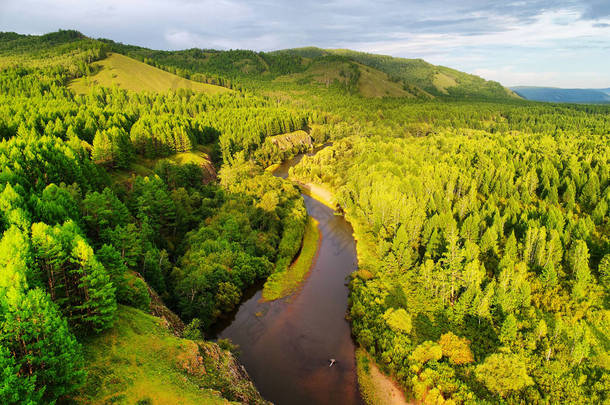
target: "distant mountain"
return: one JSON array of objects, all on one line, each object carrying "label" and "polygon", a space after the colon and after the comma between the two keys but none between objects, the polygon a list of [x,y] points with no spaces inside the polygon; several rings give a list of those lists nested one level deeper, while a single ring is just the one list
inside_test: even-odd
[{"label": "distant mountain", "polygon": [[610,103],[610,88],[602,89],[569,89],[546,87],[516,86],[518,87],[511,87],[511,89],[525,99],[536,101],[575,103]]}]

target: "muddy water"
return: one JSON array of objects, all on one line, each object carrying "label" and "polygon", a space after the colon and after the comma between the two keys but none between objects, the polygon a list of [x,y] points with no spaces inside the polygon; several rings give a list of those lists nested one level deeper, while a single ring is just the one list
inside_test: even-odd
[{"label": "muddy water", "polygon": [[[309,214],[318,221],[322,237],[317,256],[302,289],[289,298],[268,303],[260,302],[261,293],[260,289],[244,302],[228,325],[218,333],[218,338],[229,338],[240,347],[240,358],[264,398],[279,405],[350,404],[362,404],[358,391],[354,355],[354,345],[350,333],[350,326],[345,319],[348,297],[347,276],[356,269],[357,261],[352,229],[342,216],[335,215],[331,209],[309,197],[304,196],[306,207]],[[301,155],[286,162],[275,171],[275,175],[286,178],[288,169],[300,161]],[[336,359],[336,365],[329,367],[330,358]]]}]

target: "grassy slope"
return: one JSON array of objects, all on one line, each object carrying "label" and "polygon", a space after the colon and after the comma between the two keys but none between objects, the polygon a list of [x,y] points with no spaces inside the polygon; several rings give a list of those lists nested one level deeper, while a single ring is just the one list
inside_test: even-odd
[{"label": "grassy slope", "polygon": [[493,81],[487,81],[479,77],[442,66],[436,66],[419,59],[411,59],[399,58],[383,55],[377,55],[341,49],[327,50],[331,53],[348,57],[358,62],[377,69],[391,76],[402,80],[406,83],[413,85],[434,95],[439,96],[450,94],[465,97],[511,98],[518,97],[510,90]]},{"label": "grassy slope", "polygon": [[360,71],[359,86],[359,90],[362,95],[366,97],[376,98],[379,97],[407,97],[412,98],[415,96],[404,90],[400,83],[389,80],[387,74],[376,69],[362,65],[359,65]]},{"label": "grassy slope", "polygon": [[[515,93],[495,82],[485,80],[477,76],[458,71],[447,67],[433,65],[420,59],[413,59],[397,58],[389,56],[371,54],[344,49],[331,49],[325,50],[311,47],[278,51],[274,54],[298,55],[302,57],[317,58],[327,55],[335,55],[344,57],[356,63],[364,65],[393,79],[386,82],[394,83],[398,80],[405,84],[408,88],[407,92],[425,98],[431,96],[450,96],[460,98],[482,98],[503,99],[520,98]],[[373,97],[381,95],[373,93]]]},{"label": "grassy slope", "polygon": [[300,284],[307,275],[314,261],[318,248],[321,235],[318,226],[318,222],[311,217],[308,217],[308,221],[306,225],[300,255],[290,267],[286,271],[274,274],[266,281],[262,294],[263,300],[270,301],[285,297],[291,294],[297,290]]},{"label": "grassy slope", "polygon": [[341,49],[321,49],[313,47],[281,50],[268,53],[260,53],[249,51],[219,51],[195,49],[180,51],[158,51],[106,41],[114,49],[141,59],[145,58],[165,66],[177,68],[188,68],[195,72],[207,75],[217,75],[239,82],[243,80],[254,86],[259,85],[268,88],[270,82],[278,85],[289,84],[296,89],[312,85],[329,85],[335,82],[346,85],[352,76],[354,66],[361,73],[356,87],[351,85],[349,90],[357,90],[365,97],[414,97],[427,99],[435,97],[458,99],[509,99],[520,98],[517,94],[495,82],[485,80],[479,77],[442,66],[436,66],[419,59],[405,59]]},{"label": "grassy slope", "polygon": [[109,86],[116,85],[127,90],[138,91],[164,92],[169,90],[184,89],[190,89],[197,92],[203,92],[209,94],[217,94],[232,91],[220,86],[196,82],[183,78],[120,54],[112,53],[105,59],[92,64],[100,70],[90,77],[84,77],[73,81],[69,87],[77,94],[87,93],[93,85]]},{"label": "grassy slope", "polygon": [[116,182],[124,182],[130,179],[133,174],[143,176],[147,176],[151,175],[156,164],[160,161],[166,159],[176,164],[195,164],[205,169],[210,174],[210,180],[215,179],[216,175],[215,171],[208,153],[204,152],[205,146],[198,145],[195,150],[189,152],[177,153],[169,157],[154,159],[149,159],[139,156],[132,162],[130,169],[118,170],[114,170],[110,173]]},{"label": "grassy slope", "polygon": [[268,141],[274,144],[281,150],[285,150],[290,149],[295,146],[305,145],[310,146],[312,145],[312,139],[306,131],[302,130],[298,130],[293,132],[267,137]]},{"label": "grassy slope", "polygon": [[[199,388],[202,381],[193,365],[199,365],[199,351],[195,342],[176,337],[162,324],[162,320],[134,308],[121,306],[118,312],[118,318],[114,327],[110,330],[86,343],[84,348],[87,360],[86,369],[88,373],[87,382],[79,396],[75,398],[79,403],[96,404],[132,404],[149,399],[151,404],[227,404],[217,391]],[[193,372],[189,374],[189,366]]]}]

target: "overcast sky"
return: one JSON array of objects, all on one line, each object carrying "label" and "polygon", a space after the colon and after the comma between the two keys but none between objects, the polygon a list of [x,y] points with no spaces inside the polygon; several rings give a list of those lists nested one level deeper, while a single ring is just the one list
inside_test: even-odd
[{"label": "overcast sky", "polygon": [[422,1],[404,0],[365,1],[361,0],[292,1],[262,0],[0,0],[0,31],[39,34],[60,29],[76,29],[89,36],[109,38],[120,42],[160,49],[202,48],[271,50],[305,46],[316,46],[326,48],[344,48],[411,58],[420,58],[498,81],[505,85],[532,85],[566,87],[610,87],[610,0],[529,0],[525,1],[431,0]]}]

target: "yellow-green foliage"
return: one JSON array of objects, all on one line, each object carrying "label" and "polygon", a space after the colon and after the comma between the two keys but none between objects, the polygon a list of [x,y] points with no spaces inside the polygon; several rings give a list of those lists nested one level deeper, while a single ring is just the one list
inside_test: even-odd
[{"label": "yellow-green foliage", "polygon": [[86,384],[75,399],[80,403],[95,404],[132,404],[149,399],[151,404],[223,404],[228,402],[217,393],[208,389],[203,389],[197,384],[199,375],[205,368],[193,367],[201,362],[196,342],[178,338],[162,325],[162,320],[130,307],[120,307],[117,312],[118,318],[113,328],[85,343],[86,370],[88,375]]},{"label": "yellow-green foliage", "polygon": [[185,89],[212,94],[217,94],[232,91],[224,87],[196,82],[180,77],[123,55],[114,53],[106,58],[91,65],[99,71],[89,76],[83,77],[73,81],[69,86],[75,93],[80,94],[88,93],[92,86],[97,85],[109,87],[116,85],[126,90],[139,91],[165,92],[170,90]]},{"label": "yellow-green foliage", "polygon": [[302,130],[292,132],[271,137],[267,137],[268,141],[276,145],[281,151],[285,150],[290,149],[295,146],[304,145],[311,145],[312,143],[311,137],[306,132]]},{"label": "yellow-green foliage", "polygon": [[308,273],[312,265],[317,252],[320,235],[317,221],[310,216],[305,228],[301,252],[295,262],[285,271],[275,273],[270,276],[264,286],[262,295],[264,300],[271,301],[285,297],[296,291],[301,283]]},{"label": "yellow-green foliage", "polygon": [[447,74],[438,72],[433,77],[433,85],[440,91],[445,94],[448,94],[447,88],[449,88],[457,85],[455,78]]},{"label": "yellow-green foliage", "polygon": [[414,349],[411,355],[411,359],[419,363],[424,364],[432,360],[437,361],[441,359],[443,354],[441,346],[435,342],[431,341],[425,341]]},{"label": "yellow-green foliage", "polygon": [[410,333],[412,328],[412,323],[411,316],[407,313],[405,309],[401,308],[397,309],[389,308],[383,315],[387,325],[394,331],[399,332]]},{"label": "yellow-green foliage", "polygon": [[444,356],[448,357],[453,364],[466,364],[474,361],[474,357],[470,347],[470,341],[465,338],[461,338],[450,332],[449,332],[442,335],[439,341]]}]

